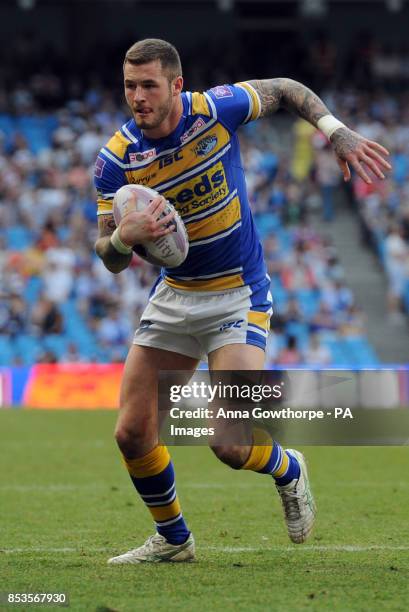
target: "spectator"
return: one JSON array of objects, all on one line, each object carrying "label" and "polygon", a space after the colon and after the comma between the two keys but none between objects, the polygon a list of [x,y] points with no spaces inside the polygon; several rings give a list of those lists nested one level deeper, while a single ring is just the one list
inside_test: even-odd
[{"label": "spectator", "polygon": [[343,316],[341,320],[339,330],[341,335],[345,337],[364,337],[365,333],[365,318],[363,312],[355,304],[351,304],[346,311]]},{"label": "spectator", "polygon": [[302,355],[298,348],[297,343],[297,338],[294,336],[289,336],[287,339],[287,346],[280,351],[278,355],[277,360],[280,365],[288,365],[286,366],[298,365],[302,363]]},{"label": "spectator", "polygon": [[132,332],[133,331],[127,318],[121,316],[116,305],[108,307],[108,313],[99,323],[97,331],[97,337],[103,347],[116,347],[119,345],[125,345],[130,341]]},{"label": "spectator", "polygon": [[46,255],[45,266],[43,271],[44,287],[44,294],[52,301],[58,303],[62,303],[66,301],[70,295],[73,288],[75,257],[73,250],[65,246],[60,246],[48,249]]},{"label": "spectator", "polygon": [[303,357],[305,364],[312,366],[318,366],[322,367],[330,364],[331,360],[331,356],[330,352],[327,347],[322,345],[320,341],[319,335],[317,333],[310,335],[309,346],[305,351]]},{"label": "spectator", "polygon": [[31,315],[31,322],[34,333],[38,336],[42,337],[48,334],[60,334],[63,330],[63,317],[56,303],[43,295],[42,295],[34,306]]},{"label": "spectator", "polygon": [[334,331],[337,329],[337,325],[335,319],[328,306],[322,301],[321,301],[319,306],[319,310],[313,318],[311,322],[311,332],[330,331]]},{"label": "spectator", "polygon": [[316,151],[315,165],[317,182],[321,193],[323,217],[324,221],[329,222],[334,219],[335,209],[335,196],[336,188],[339,184],[340,180],[340,170],[330,144],[324,135],[317,131],[313,141]]},{"label": "spectator", "polygon": [[404,323],[404,318],[402,312],[402,298],[407,281],[409,277],[408,272],[409,250],[403,238],[403,231],[399,226],[393,225],[390,229],[385,241],[385,265],[389,283],[388,294],[388,308],[390,321],[397,324]]},{"label": "spectator", "polygon": [[27,315],[24,301],[20,295],[12,294],[9,299],[8,310],[8,317],[7,326],[5,332],[8,335],[12,338],[16,338],[19,334],[23,334],[27,332]]},{"label": "spectator", "polygon": [[79,363],[84,361],[78,349],[78,346],[73,342],[69,342],[66,351],[61,358],[61,363]]}]

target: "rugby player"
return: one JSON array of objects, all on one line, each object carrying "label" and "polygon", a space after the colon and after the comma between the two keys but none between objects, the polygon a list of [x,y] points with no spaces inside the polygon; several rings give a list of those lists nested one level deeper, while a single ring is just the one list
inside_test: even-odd
[{"label": "rugby player", "polygon": [[[185,222],[190,244],[188,257],[179,268],[164,269],[153,289],[125,363],[115,437],[134,486],[153,516],[157,531],[143,545],[108,560],[112,564],[167,561],[192,561],[195,556],[194,540],[183,515],[176,492],[173,465],[166,447],[159,443],[157,382],[159,370],[194,370],[203,356],[207,357],[210,370],[262,370],[271,311],[270,285],[257,232],[250,212],[236,131],[241,124],[272,115],[282,106],[322,130],[330,140],[345,180],[350,180],[350,165],[366,183],[372,182],[367,170],[382,179],[389,164],[383,157],[389,154],[383,147],[360,136],[333,117],[320,98],[304,85],[288,78],[275,78],[215,86],[204,93],[183,91],[182,68],[177,50],[165,40],[147,39],[135,43],[126,53],[123,66],[125,97],[133,117],[116,132],[99,154],[95,166],[95,183],[98,193],[98,217],[99,237],[94,248],[107,269],[118,274],[130,264],[133,245],[162,236],[173,230],[169,225],[173,212],[159,220],[167,199],[175,206]],[[312,528],[316,512],[302,453],[291,449],[284,451],[278,442],[254,437],[251,445],[214,445],[212,449],[218,458],[232,468],[250,470],[272,476],[282,501],[289,538],[296,543],[304,543]],[[124,217],[116,229],[112,212],[114,193],[127,183],[146,185],[160,193],[144,212],[133,212]]]}]

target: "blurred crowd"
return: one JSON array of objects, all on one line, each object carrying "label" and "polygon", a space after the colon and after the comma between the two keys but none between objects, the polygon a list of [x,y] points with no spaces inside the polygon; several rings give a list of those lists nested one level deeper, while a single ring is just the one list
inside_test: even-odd
[{"label": "blurred crowd", "polygon": [[[321,92],[327,87],[340,90],[351,88],[370,92],[383,91],[396,93],[406,91],[409,84],[409,43],[399,41],[381,42],[376,35],[365,29],[359,31],[346,48],[338,48],[323,28],[308,32],[305,38],[296,33],[277,39],[248,34],[235,40],[228,38],[206,46],[206,54],[203,53],[203,39],[186,49],[180,48],[186,87],[192,90],[206,88],[216,83],[231,82],[258,77],[290,76]],[[105,107],[117,106],[122,87],[121,68],[125,49],[138,38],[137,31],[132,37],[122,41],[120,45],[104,40],[102,52],[100,44],[90,47],[86,53],[81,52],[81,45],[71,47],[68,54],[61,45],[42,42],[33,31],[27,30],[23,34],[15,35],[3,50],[0,68],[0,113],[13,113],[48,112],[63,107],[68,100],[86,99],[87,104],[97,107],[102,91]]]},{"label": "blurred crowd", "polygon": [[357,131],[370,139],[382,143],[390,152],[390,160],[393,170],[388,176],[388,181],[381,181],[375,178],[370,186],[357,179],[354,183],[354,194],[362,229],[362,236],[365,243],[374,249],[385,272],[388,284],[388,314],[390,322],[398,324],[406,324],[406,316],[409,312],[409,131],[409,93],[399,95],[378,95],[372,98],[367,96],[346,96],[337,100],[337,106],[341,114],[341,108],[347,120],[352,117]]},{"label": "blurred crowd", "polygon": [[[46,70],[10,88],[0,86],[0,338],[14,363],[93,360],[112,361],[122,360],[158,271],[135,256],[130,268],[119,275],[110,274],[94,254],[93,246],[97,236],[95,194],[92,181],[94,161],[99,150],[115,130],[129,118],[118,89],[110,91],[96,76],[86,87],[74,78],[65,83]],[[321,214],[326,222],[334,220],[341,175],[326,139],[302,120],[283,124],[280,120],[257,122],[241,130],[242,153],[251,204],[262,237],[275,300],[274,331],[269,343],[269,362],[290,364],[309,363],[325,365],[349,360],[352,353],[344,341],[360,339],[361,361],[374,359],[365,341],[365,319],[344,279],[344,272],[330,238],[317,234],[310,225],[311,214]],[[397,321],[409,307],[408,290],[409,260],[409,182],[409,95],[379,90],[359,93],[356,89],[326,89],[321,92],[330,109],[340,118],[369,138],[379,141],[391,151],[394,168],[392,181],[367,187],[356,179],[353,190],[345,195],[358,203],[364,239],[377,249],[389,280],[389,315]],[[22,63],[28,49],[19,49]],[[15,339],[27,339],[15,348]],[[0,83],[7,83],[7,71]]]}]

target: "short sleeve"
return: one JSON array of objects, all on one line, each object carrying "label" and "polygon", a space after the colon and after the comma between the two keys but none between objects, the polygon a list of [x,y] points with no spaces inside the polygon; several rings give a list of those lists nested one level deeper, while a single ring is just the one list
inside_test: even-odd
[{"label": "short sleeve", "polygon": [[260,116],[261,105],[259,97],[257,92],[252,85],[246,82],[241,82],[234,85],[219,85],[208,90],[205,94],[209,104],[217,118],[232,132],[236,130],[240,125],[256,119]]},{"label": "short sleeve", "polygon": [[107,150],[102,148],[96,160],[94,170],[94,182],[97,192],[97,215],[112,213],[114,195],[118,189],[127,183],[124,170],[121,166],[121,162],[109,154]]}]

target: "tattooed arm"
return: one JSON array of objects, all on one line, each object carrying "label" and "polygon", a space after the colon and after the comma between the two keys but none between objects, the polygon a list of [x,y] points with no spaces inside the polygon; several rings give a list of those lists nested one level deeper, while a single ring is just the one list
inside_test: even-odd
[{"label": "tattooed arm", "polygon": [[[297,114],[318,128],[319,119],[332,114],[318,96],[307,87],[300,83],[290,79],[282,78],[270,79],[249,81],[259,95],[261,106],[260,117],[270,116],[282,107]],[[349,168],[349,164],[354,168],[359,176],[367,183],[372,182],[364,168],[362,162],[379,178],[384,179],[385,177],[381,169],[391,169],[390,164],[382,157],[390,154],[387,150],[379,144],[369,140],[345,126],[335,129],[330,138],[339,164],[344,176],[344,180],[348,181],[351,176]]]},{"label": "tattooed arm", "polygon": [[111,243],[110,238],[116,227],[116,225],[112,214],[105,214],[98,217],[98,222],[99,236],[95,244],[95,249],[96,253],[102,260],[106,268],[113,273],[118,273],[127,268],[132,258],[132,253],[128,254],[123,254],[118,252]]}]

